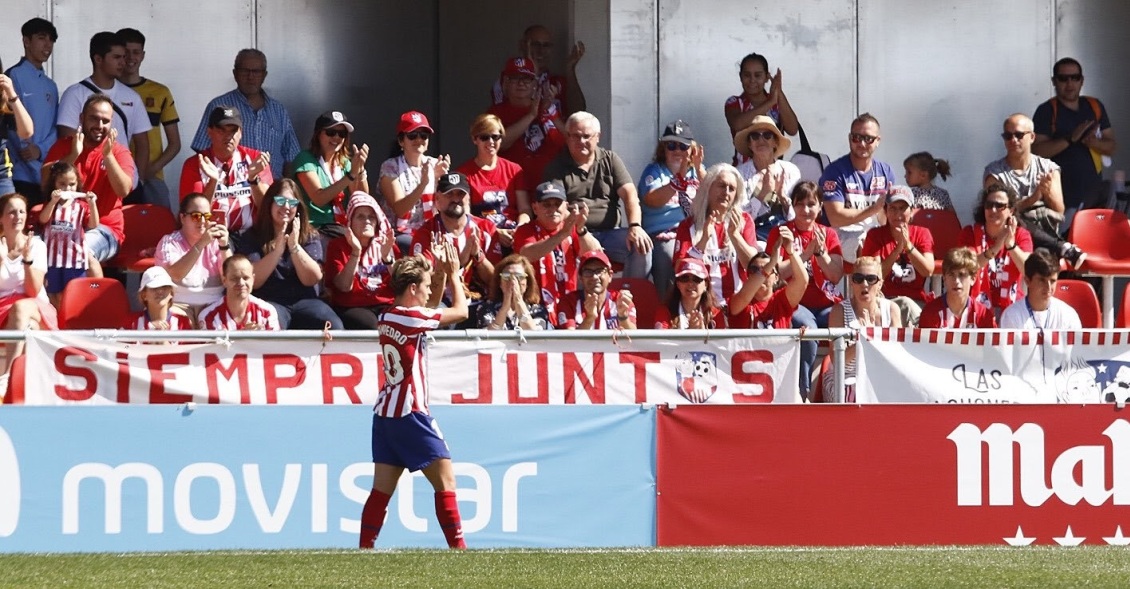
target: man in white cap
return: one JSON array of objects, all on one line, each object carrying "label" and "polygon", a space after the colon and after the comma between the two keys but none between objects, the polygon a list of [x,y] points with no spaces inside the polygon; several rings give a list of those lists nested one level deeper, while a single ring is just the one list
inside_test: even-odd
[{"label": "man in white cap", "polygon": [[127,324],[122,327],[126,329],[145,330],[189,330],[193,328],[188,317],[180,313],[174,313],[172,303],[175,284],[166,270],[158,265],[145,270],[141,278],[138,297],[144,308],[132,316]]},{"label": "man in white cap", "polygon": [[935,263],[933,248],[934,244],[933,236],[927,228],[909,224],[914,198],[912,191],[907,186],[893,186],[886,200],[886,225],[868,232],[861,251],[861,256],[874,256],[880,259],[883,273],[883,294],[897,304],[902,312],[903,326],[916,326],[926,298],[924,287],[926,278],[932,274]]}]

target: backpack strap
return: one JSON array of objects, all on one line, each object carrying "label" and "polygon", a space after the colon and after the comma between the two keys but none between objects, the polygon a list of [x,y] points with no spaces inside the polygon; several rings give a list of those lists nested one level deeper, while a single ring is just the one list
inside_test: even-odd
[{"label": "backpack strap", "polygon": [[[129,132],[129,120],[125,113],[111,97],[110,102],[115,113],[122,119],[124,128]],[[98,87],[89,81],[84,79],[79,83],[96,94],[106,94]],[[123,140],[128,143],[129,139],[128,137]]]}]

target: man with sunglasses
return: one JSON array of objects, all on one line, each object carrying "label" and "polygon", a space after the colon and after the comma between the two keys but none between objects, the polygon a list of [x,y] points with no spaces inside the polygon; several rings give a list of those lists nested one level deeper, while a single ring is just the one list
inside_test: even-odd
[{"label": "man with sunglasses", "polygon": [[231,106],[219,105],[209,112],[207,134],[211,145],[195,157],[188,158],[183,164],[180,182],[180,199],[192,193],[202,193],[211,200],[216,222],[224,223],[232,234],[242,233],[252,226],[256,208],[260,206],[267,190],[274,181],[269,154],[241,145],[243,124],[239,109]]},{"label": "man with sunglasses", "polygon": [[880,258],[884,278],[883,293],[900,307],[903,326],[916,326],[927,297],[924,288],[926,278],[932,274],[935,262],[933,250],[934,239],[929,229],[909,224],[913,211],[914,196],[908,186],[893,186],[886,200],[885,212],[887,221],[885,226],[868,232],[859,255]]},{"label": "man with sunglasses", "polygon": [[1101,172],[1105,162],[1109,166],[1109,158],[1117,148],[1114,132],[1104,105],[1095,98],[1081,95],[1084,80],[1081,63],[1070,57],[1058,60],[1053,68],[1052,81],[1056,96],[1038,106],[1033,116],[1035,136],[1031,151],[1039,156],[1051,159],[1061,167],[1061,179],[1065,209],[1065,221],[1061,232],[1066,233],[1075,211],[1081,208],[1105,206]]},{"label": "man with sunglasses", "polygon": [[268,74],[266,56],[261,50],[248,48],[238,51],[232,72],[238,88],[212,99],[207,105],[191,146],[195,151],[202,152],[209,147],[210,138],[211,114],[217,107],[225,105],[235,108],[247,123],[243,130],[248,147],[270,154],[270,166],[272,177],[283,178],[284,165],[293,161],[301,149],[287,109],[282,103],[266,94],[263,85]]},{"label": "man with sunglasses", "polygon": [[1059,164],[1034,154],[1032,148],[1035,136],[1033,121],[1022,113],[1016,113],[1006,118],[1001,135],[1006,149],[1006,156],[987,165],[983,171],[984,187],[997,183],[1013,188],[1020,200],[1015,204],[1019,223],[1031,233],[1035,247],[1041,247],[1056,253],[1077,270],[1087,256],[1084,252],[1060,236],[1060,230],[1064,220],[1064,200],[1061,185]]},{"label": "man with sunglasses", "polygon": [[854,262],[866,231],[880,225],[887,193],[895,182],[895,175],[890,165],[874,158],[874,154],[881,141],[879,121],[868,112],[858,116],[852,123],[849,135],[849,153],[833,162],[826,168],[819,181],[819,186],[823,193],[824,212],[830,226],[836,229],[842,244],[844,261]]},{"label": "man with sunglasses", "polygon": [[499,147],[499,155],[522,166],[529,190],[541,181],[545,167],[560,154],[565,143],[560,109],[555,106],[553,91],[544,91],[538,88],[538,76],[535,64],[530,59],[518,57],[508,60],[500,77],[503,90],[503,99],[489,108],[488,113],[497,116],[505,127]]}]

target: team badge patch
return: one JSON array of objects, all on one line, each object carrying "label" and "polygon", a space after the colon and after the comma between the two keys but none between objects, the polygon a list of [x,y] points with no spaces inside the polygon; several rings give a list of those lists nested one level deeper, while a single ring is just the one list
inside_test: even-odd
[{"label": "team badge patch", "polygon": [[709,352],[693,352],[681,352],[676,355],[676,371],[677,389],[680,395],[693,403],[704,403],[716,392],[718,381],[718,371],[716,361],[716,354]]}]

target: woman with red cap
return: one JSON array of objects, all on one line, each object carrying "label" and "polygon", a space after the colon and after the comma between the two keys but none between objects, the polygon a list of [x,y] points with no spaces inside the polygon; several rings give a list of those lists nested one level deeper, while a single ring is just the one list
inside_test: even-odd
[{"label": "woman with red cap", "polygon": [[444,154],[438,158],[426,155],[430,139],[434,132],[425,115],[417,111],[410,111],[401,115],[397,128],[397,137],[389,159],[383,162],[380,169],[379,192],[386,213],[395,223],[396,241],[401,253],[405,253],[411,244],[413,232],[434,215],[433,201],[436,179],[446,173],[450,167],[450,157]]},{"label": "woman with red cap", "polygon": [[700,259],[687,257],[679,261],[675,270],[675,288],[668,298],[666,306],[657,309],[655,329],[708,329],[728,327],[727,315],[721,312],[710,284],[710,277],[706,267]]}]

